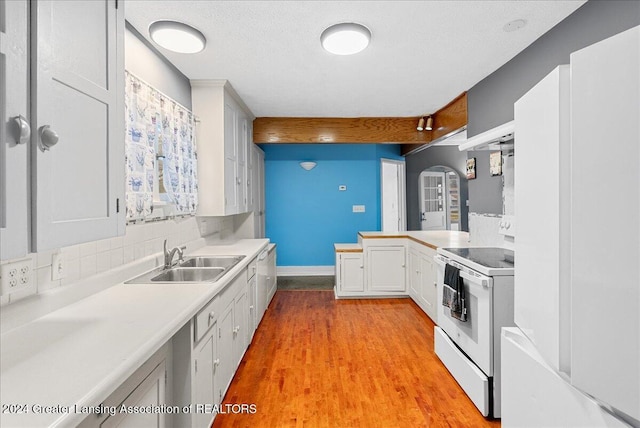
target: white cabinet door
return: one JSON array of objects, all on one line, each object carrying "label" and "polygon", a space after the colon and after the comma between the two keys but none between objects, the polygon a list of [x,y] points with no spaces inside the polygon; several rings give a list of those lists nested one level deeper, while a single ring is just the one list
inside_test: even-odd
[{"label": "white cabinet door", "polygon": [[0,260],[16,258],[26,255],[29,251],[28,246],[28,171],[28,154],[29,142],[28,138],[21,143],[17,127],[14,126],[14,119],[21,116],[29,123],[28,96],[28,2],[24,0],[17,1],[1,1],[0,7],[3,17],[0,29],[0,91],[2,95],[0,107]]},{"label": "white cabinet door", "polygon": [[233,339],[234,370],[239,365],[248,343],[248,310],[247,290],[246,283],[238,293],[234,301],[234,341]]},{"label": "white cabinet door", "polygon": [[262,238],[265,236],[264,207],[264,153],[258,146],[251,144],[252,149],[251,178],[249,187],[251,195],[252,208],[250,208],[254,214],[254,238]]},{"label": "white cabinet door", "polygon": [[234,303],[232,300],[218,319],[218,341],[217,346],[219,363],[217,366],[215,374],[216,376],[215,384],[217,385],[217,402],[221,402],[233,376],[235,370],[233,350],[234,334],[234,326],[233,311]]},{"label": "white cabinet door", "polygon": [[515,268],[514,293],[515,322],[537,347],[547,362],[556,370],[567,370],[568,361],[561,349],[561,343],[568,344],[569,337],[563,337],[563,328],[567,326],[568,308],[562,308],[561,302],[569,296],[568,256],[569,228],[568,218],[569,200],[568,195],[569,187],[569,66],[560,66],[554,70],[514,104],[515,126],[518,153],[515,157],[515,214],[517,219],[518,235],[514,247],[519,260]]},{"label": "white cabinet door", "polygon": [[425,252],[420,254],[420,263],[421,279],[419,293],[419,299],[420,305],[434,322],[437,323],[437,309],[436,305],[437,299],[437,288],[436,267],[433,258],[435,251],[425,248]]},{"label": "white cabinet door", "polygon": [[[166,405],[166,389],[165,380],[166,364],[163,360],[152,372],[118,407],[120,410],[121,406],[136,408],[142,408],[148,406],[157,406]],[[100,426],[102,428],[109,428],[113,427],[124,428],[162,428],[166,426],[166,413],[142,412],[138,413],[134,412],[118,412],[115,416],[107,418]]]},{"label": "white cabinet door", "polygon": [[339,294],[343,294],[360,293],[364,292],[363,256],[362,252],[338,252],[338,281],[337,285]]},{"label": "white cabinet door", "polygon": [[420,253],[412,248],[409,252],[409,295],[415,302],[419,304],[420,289],[422,282],[422,269],[420,257]]},{"label": "white cabinet door", "polygon": [[247,164],[248,148],[247,143],[248,121],[246,113],[245,113],[240,109],[238,110],[237,125],[238,129],[237,130],[237,172],[238,194],[238,212],[248,212],[247,185]]},{"label": "white cabinet door", "polygon": [[225,98],[224,109],[224,164],[225,214],[234,214],[239,212],[239,197],[238,193],[239,187],[237,180],[238,170],[237,151],[238,129],[237,121],[238,117],[237,107],[231,98]]},{"label": "white cabinet door", "polygon": [[251,343],[258,324],[257,293],[257,275],[254,275],[249,281],[247,286],[248,288],[248,340],[246,344]]},{"label": "white cabinet door", "polygon": [[[215,335],[217,332],[217,325],[214,324],[213,328],[201,342],[194,352],[194,375],[193,388],[194,386],[193,404],[216,404],[218,397],[215,381],[215,362],[217,355],[217,339]],[[213,415],[205,412],[193,412],[192,427],[203,427],[210,426]]]},{"label": "white cabinet door", "polygon": [[124,233],[124,198],[124,170],[123,69],[124,11],[122,5],[118,8],[115,0],[85,0],[81,1],[39,1],[34,3],[36,43],[32,44],[34,48],[32,73],[34,85],[33,95],[35,107],[32,123],[37,143],[32,148],[34,175],[33,217],[35,224],[32,250],[37,251],[106,238]]},{"label": "white cabinet door", "polygon": [[405,280],[406,250],[404,246],[371,246],[367,248],[367,258],[366,262],[367,276],[367,287],[369,291],[380,291],[384,292],[391,291],[405,291]]},{"label": "white cabinet door", "polygon": [[[640,158],[640,27],[636,27],[571,54],[571,156],[571,274],[571,383],[582,390],[640,421],[640,263],[640,175],[638,165]],[[597,177],[605,168],[612,168],[606,178]],[[518,237],[520,241],[520,222],[518,218]]]}]

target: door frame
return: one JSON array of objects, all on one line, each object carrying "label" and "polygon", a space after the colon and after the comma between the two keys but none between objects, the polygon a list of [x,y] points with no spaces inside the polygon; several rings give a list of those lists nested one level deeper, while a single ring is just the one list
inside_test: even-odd
[{"label": "door frame", "polygon": [[406,166],[404,160],[397,160],[385,158],[380,158],[380,222],[380,228],[383,229],[385,217],[385,195],[384,186],[385,182],[383,170],[385,164],[391,164],[397,166],[398,176],[397,184],[398,204],[398,219],[399,223],[398,227],[398,231],[406,231],[407,227],[406,212]]}]

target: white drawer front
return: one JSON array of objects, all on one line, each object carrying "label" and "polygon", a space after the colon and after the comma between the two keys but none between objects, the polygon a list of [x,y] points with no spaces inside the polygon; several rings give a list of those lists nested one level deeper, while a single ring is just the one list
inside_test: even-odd
[{"label": "white drawer front", "polygon": [[206,332],[215,322],[219,314],[219,298],[217,295],[201,310],[197,314],[194,319],[194,341],[197,342],[203,337]]},{"label": "white drawer front", "polygon": [[486,375],[471,361],[460,351],[442,329],[434,326],[435,352],[436,354],[447,368],[475,405],[485,417],[489,415],[489,381]]}]

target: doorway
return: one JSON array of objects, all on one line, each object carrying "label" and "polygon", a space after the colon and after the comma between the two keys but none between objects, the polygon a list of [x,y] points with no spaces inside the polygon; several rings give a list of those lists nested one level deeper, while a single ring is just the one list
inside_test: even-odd
[{"label": "doorway", "polygon": [[419,177],[419,191],[421,230],[460,230],[460,179],[458,174],[453,169],[442,166],[435,166],[422,171]]},{"label": "doorway", "polygon": [[381,230],[387,232],[394,232],[406,230],[405,193],[406,180],[405,173],[405,161],[387,159],[381,158]]}]

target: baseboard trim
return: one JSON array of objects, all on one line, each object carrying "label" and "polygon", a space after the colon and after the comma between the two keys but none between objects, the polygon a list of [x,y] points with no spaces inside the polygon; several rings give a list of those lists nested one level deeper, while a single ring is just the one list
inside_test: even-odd
[{"label": "baseboard trim", "polygon": [[331,265],[327,266],[277,266],[277,276],[328,276],[335,275],[335,266]]}]

